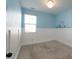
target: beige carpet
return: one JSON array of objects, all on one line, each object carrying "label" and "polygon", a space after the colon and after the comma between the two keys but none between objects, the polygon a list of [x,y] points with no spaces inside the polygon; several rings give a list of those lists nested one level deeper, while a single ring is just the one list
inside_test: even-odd
[{"label": "beige carpet", "polygon": [[59,42],[54,40],[54,41],[47,42],[43,43],[36,44],[25,46],[22,47],[18,56],[18,59],[72,59],[72,48]]}]

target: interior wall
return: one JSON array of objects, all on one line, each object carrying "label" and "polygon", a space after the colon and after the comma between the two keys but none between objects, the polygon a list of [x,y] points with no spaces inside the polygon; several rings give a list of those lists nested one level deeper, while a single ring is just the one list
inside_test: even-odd
[{"label": "interior wall", "polygon": [[64,11],[63,11],[56,15],[56,27],[60,27],[71,28],[72,26],[72,9],[68,9]]},{"label": "interior wall", "polygon": [[[6,51],[7,53],[12,52],[13,54],[11,58],[11,59],[14,58],[12,59],[16,58],[16,56],[20,47],[20,42],[21,44],[20,39],[21,35],[20,37],[21,33],[21,8],[19,4],[18,0],[7,0],[6,3],[7,1],[6,5],[7,3],[6,8],[7,6],[6,10],[7,8],[6,13],[6,37],[7,35],[6,42]],[[10,41],[9,38],[8,35],[9,37],[8,31],[10,30],[11,31],[10,35],[11,33],[10,37]]]},{"label": "interior wall", "polygon": [[[47,41],[51,40],[55,40],[54,35],[55,37],[54,29],[52,31],[52,27],[53,28],[55,28],[56,22],[55,24],[56,20],[55,17],[57,16],[50,14],[42,12],[31,10],[26,9],[22,8],[22,18],[23,16],[22,21],[22,45],[32,44],[35,43]],[[28,33],[24,32],[24,14],[29,14],[38,16],[37,17],[37,28],[35,33]]]},{"label": "interior wall", "polygon": [[56,16],[51,14],[50,14],[38,11],[26,9],[24,8],[22,8],[22,28],[24,28],[24,14],[36,15],[37,17],[37,28],[55,28],[56,22],[55,24],[56,20],[56,18],[55,20]]},{"label": "interior wall", "polygon": [[31,44],[43,42],[53,40],[55,40],[56,35],[55,37],[55,35],[56,29],[48,28],[37,28],[37,31],[34,33],[25,33],[24,31],[22,38],[22,43],[21,41],[22,45],[26,45]]},{"label": "interior wall", "polygon": [[37,32],[33,33],[25,33],[24,31],[23,36],[21,44],[24,45],[26,45],[38,43],[43,42],[54,40],[57,40],[61,42],[70,46],[72,46],[72,28],[50,28],[52,29],[48,28],[37,28]]},{"label": "interior wall", "polygon": [[[68,44],[68,45],[72,45],[72,9],[68,9],[68,10],[63,11],[56,15],[56,27],[60,27],[56,32],[57,38],[55,39],[59,39],[58,40]],[[61,29],[62,27],[63,29]],[[65,27],[66,28],[64,28],[64,27]],[[61,34],[61,35],[60,36],[60,34]]]},{"label": "interior wall", "polygon": [[72,28],[57,28],[55,31],[55,39],[69,46],[72,46]]},{"label": "interior wall", "polygon": [[[72,13],[71,9],[70,9],[63,11],[60,13],[56,15],[52,15],[39,12],[35,11],[33,11],[26,9],[22,9],[23,17],[25,13],[26,14],[30,14],[35,15],[38,17],[37,20],[37,31],[34,33],[28,33],[24,32],[24,22],[23,24],[24,20],[22,17],[22,43],[21,41],[22,45],[26,45],[31,44],[42,42],[53,40],[57,40],[62,42],[70,46],[72,45],[72,27],[71,29],[72,25]],[[63,26],[64,24],[65,26],[66,27]],[[59,26],[60,25],[62,26]]]}]

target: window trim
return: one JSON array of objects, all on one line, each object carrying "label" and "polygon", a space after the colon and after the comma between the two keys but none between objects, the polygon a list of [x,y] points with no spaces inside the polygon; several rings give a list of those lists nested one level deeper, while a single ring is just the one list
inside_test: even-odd
[{"label": "window trim", "polygon": [[[38,26],[36,26],[37,22],[37,17],[36,15],[26,14],[24,14],[24,30],[27,34],[28,33],[36,32],[36,27]],[[35,20],[36,23],[34,24],[29,23],[25,23],[25,15],[29,15],[34,16],[36,17],[36,22]],[[25,26],[28,25],[34,25],[35,27],[35,31],[26,31],[26,27]]]}]

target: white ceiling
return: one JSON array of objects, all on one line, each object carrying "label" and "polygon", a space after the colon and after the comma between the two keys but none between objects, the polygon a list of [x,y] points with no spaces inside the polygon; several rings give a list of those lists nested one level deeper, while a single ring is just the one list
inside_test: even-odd
[{"label": "white ceiling", "polygon": [[36,8],[33,10],[45,12],[47,13],[56,14],[62,11],[67,9],[72,8],[72,0],[56,0],[56,4],[53,8],[49,9],[46,5],[46,2],[49,0],[20,0],[20,3],[23,8],[25,8],[29,9]]}]

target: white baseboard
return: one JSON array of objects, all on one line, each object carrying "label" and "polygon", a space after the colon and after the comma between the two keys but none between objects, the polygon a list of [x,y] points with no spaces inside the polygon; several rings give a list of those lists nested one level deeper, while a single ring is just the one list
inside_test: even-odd
[{"label": "white baseboard", "polygon": [[19,47],[15,55],[14,59],[17,59],[18,56],[20,51],[21,47]]},{"label": "white baseboard", "polygon": [[71,47],[72,47],[72,42],[67,41],[63,40],[56,40],[58,41]]},{"label": "white baseboard", "polygon": [[[25,46],[26,45],[38,44],[38,43],[48,42],[48,41],[52,41],[52,39],[49,39],[49,40],[39,40],[39,41],[26,42],[26,41],[25,42],[21,43],[22,46]],[[54,39],[53,39],[54,40]]]}]

